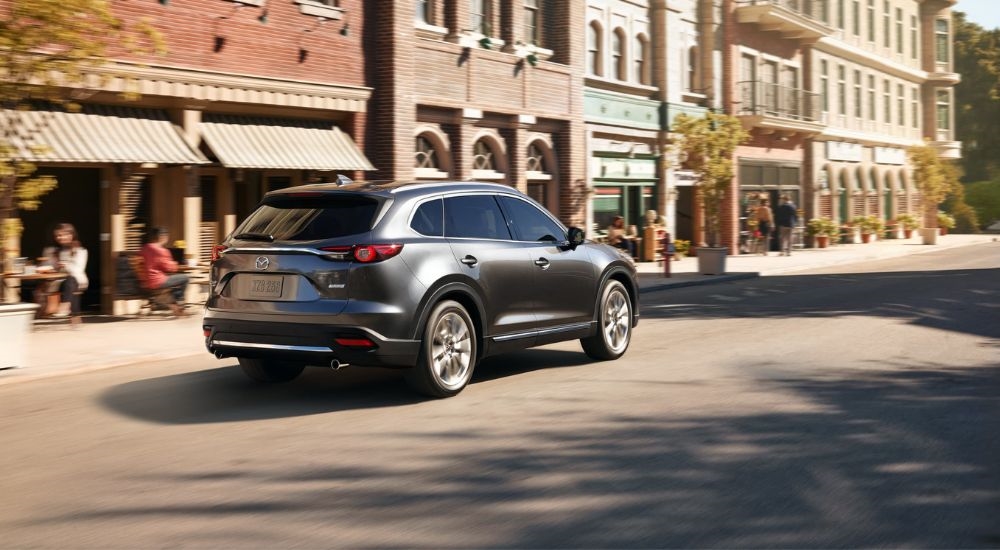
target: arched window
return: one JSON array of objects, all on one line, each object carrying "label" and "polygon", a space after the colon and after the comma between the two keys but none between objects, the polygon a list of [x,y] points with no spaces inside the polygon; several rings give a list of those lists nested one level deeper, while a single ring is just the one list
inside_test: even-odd
[{"label": "arched window", "polygon": [[619,28],[614,31],[612,38],[612,64],[616,79],[621,80],[627,80],[625,49],[625,38],[623,30]]},{"label": "arched window", "polygon": [[473,162],[473,170],[479,170],[496,171],[496,159],[493,150],[486,141],[481,139],[475,143],[474,147]]},{"label": "arched window", "polygon": [[422,169],[432,169],[437,170],[439,167],[435,149],[432,144],[425,136],[417,136],[415,146],[415,168]]},{"label": "arched window", "polygon": [[602,35],[601,29],[598,22],[594,21],[588,26],[587,35],[587,70],[590,75],[603,76],[602,65],[602,53],[601,49]]},{"label": "arched window", "polygon": [[635,80],[639,83],[644,85],[649,84],[649,79],[647,67],[648,47],[648,41],[644,35],[641,34],[636,37],[633,56],[634,62]]},{"label": "arched window", "polygon": [[526,172],[533,172],[542,173],[546,172],[545,167],[544,157],[539,147],[535,142],[529,145],[526,156]]}]

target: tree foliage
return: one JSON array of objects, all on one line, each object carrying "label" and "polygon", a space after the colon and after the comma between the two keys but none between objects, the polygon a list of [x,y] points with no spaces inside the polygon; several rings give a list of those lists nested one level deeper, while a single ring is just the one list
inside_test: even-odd
[{"label": "tree foliage", "polygon": [[962,81],[955,87],[957,137],[963,142],[963,167],[966,181],[978,181],[992,179],[1000,174],[1000,134],[996,130],[996,121],[1000,120],[1000,29],[986,30],[974,23],[967,21],[964,13],[956,11],[953,15],[954,29],[954,59],[955,71],[961,75]]},{"label": "tree foliage", "polygon": [[676,145],[682,164],[697,175],[696,192],[703,210],[707,243],[711,246],[721,246],[723,202],[731,191],[734,174],[733,155],[737,147],[749,140],[749,133],[743,128],[739,119],[730,115],[710,112],[704,117],[692,117],[682,113],[674,120],[673,131],[678,137]]},{"label": "tree foliage", "polygon": [[[67,99],[72,88],[99,86],[101,82],[94,70],[106,64],[108,49],[142,55],[163,52],[161,37],[147,20],[128,27],[113,14],[109,0],[12,0],[0,11],[0,105],[4,109],[0,116],[0,232],[18,229],[19,223],[6,221],[16,217],[18,209],[37,209],[43,196],[57,186],[56,180],[50,176],[34,176],[37,167],[27,159],[23,149],[34,137],[21,114],[36,107],[39,102],[59,104],[71,111],[79,107]],[[30,150],[36,155],[45,149],[44,145],[33,145]]]},{"label": "tree foliage", "polygon": [[913,169],[913,181],[921,196],[923,211],[924,226],[930,228],[937,227],[937,215],[940,205],[959,185],[959,172],[956,166],[940,158],[938,151],[935,147],[925,143],[924,145],[909,147],[908,156]]}]

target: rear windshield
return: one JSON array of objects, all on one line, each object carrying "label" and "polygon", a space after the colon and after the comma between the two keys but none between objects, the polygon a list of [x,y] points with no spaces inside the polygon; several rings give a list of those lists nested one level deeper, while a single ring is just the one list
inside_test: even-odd
[{"label": "rear windshield", "polygon": [[331,198],[275,198],[269,199],[246,219],[235,231],[233,235],[248,234],[270,235],[276,241],[303,241],[320,240],[364,233],[371,229],[379,204],[377,200],[369,197],[335,197]]}]

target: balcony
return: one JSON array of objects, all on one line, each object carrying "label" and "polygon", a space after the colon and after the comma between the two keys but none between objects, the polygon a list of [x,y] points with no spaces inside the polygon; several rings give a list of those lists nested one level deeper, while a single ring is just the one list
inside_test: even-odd
[{"label": "balcony", "polygon": [[962,158],[960,141],[933,141],[929,144],[936,149],[939,157],[943,159],[954,160],[960,159]]},{"label": "balcony", "polygon": [[762,32],[776,32],[786,39],[814,42],[824,37],[833,35],[834,29],[823,22],[823,2],[819,0],[737,0],[736,14],[738,22],[757,25]]},{"label": "balcony", "polygon": [[737,83],[739,102],[736,112],[746,128],[758,128],[768,133],[773,132],[813,134],[820,132],[825,126],[820,117],[820,98],[818,93],[759,81],[743,81]]}]

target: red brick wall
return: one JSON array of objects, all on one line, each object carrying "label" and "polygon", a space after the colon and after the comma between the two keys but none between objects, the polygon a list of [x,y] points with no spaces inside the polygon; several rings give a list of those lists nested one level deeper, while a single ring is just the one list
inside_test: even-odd
[{"label": "red brick wall", "polygon": [[[261,8],[223,0],[170,0],[165,6],[154,0],[113,2],[114,13],[126,22],[133,23],[147,17],[164,36],[168,52],[165,57],[136,59],[149,64],[292,80],[364,86],[364,58],[361,45],[365,22],[361,12],[364,0],[340,0],[345,15],[340,21],[330,20],[320,24],[317,17],[302,14],[298,5],[290,1],[269,1]],[[216,36],[224,38],[225,42],[220,51],[215,51]],[[126,59],[132,57],[118,50],[114,56]],[[300,49],[307,49],[308,53],[300,63]],[[339,32],[346,24],[349,29],[346,37]],[[266,12],[265,24],[257,18]]]}]

